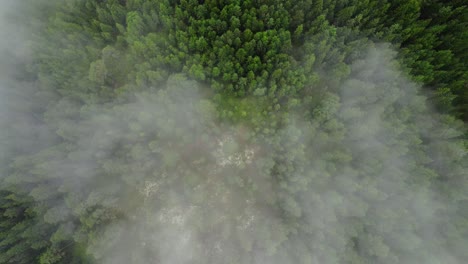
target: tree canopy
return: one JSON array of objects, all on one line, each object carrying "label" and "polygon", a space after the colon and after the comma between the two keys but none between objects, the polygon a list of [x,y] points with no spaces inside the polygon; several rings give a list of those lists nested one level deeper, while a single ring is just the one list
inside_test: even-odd
[{"label": "tree canopy", "polygon": [[466,125],[468,118],[468,6],[464,1],[312,0],[233,0],[107,0],[25,1],[11,5],[15,11],[8,14],[1,11],[0,37],[10,36],[0,47],[0,263],[338,263],[461,263],[468,258],[468,195]]}]

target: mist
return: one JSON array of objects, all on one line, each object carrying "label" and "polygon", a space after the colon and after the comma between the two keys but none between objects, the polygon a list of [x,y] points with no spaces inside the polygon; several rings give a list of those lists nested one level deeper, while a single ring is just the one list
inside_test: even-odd
[{"label": "mist", "polygon": [[[331,95],[323,100],[330,103],[327,114],[312,113],[318,117],[309,122],[298,117],[283,129],[266,138],[255,138],[250,131],[226,124],[220,124],[209,101],[201,97],[196,83],[180,75],[171,76],[167,86],[153,94],[138,94],[134,102],[122,105],[95,105],[80,110],[80,121],[65,116],[46,116],[57,128],[59,136],[73,140],[73,145],[56,147],[55,153],[41,153],[38,157],[43,160],[39,169],[60,184],[60,192],[66,193],[67,205],[33,190],[36,199],[54,204],[45,215],[47,221],[54,223],[81,211],[69,212],[75,202],[81,204],[74,209],[100,208],[89,211],[97,217],[115,210],[123,217],[102,225],[99,237],[87,249],[101,263],[284,263],[342,263],[338,255],[358,258],[357,254],[380,257],[383,261],[405,263],[459,263],[451,254],[452,248],[448,245],[435,245],[441,224],[448,219],[456,219],[456,215],[438,216],[437,211],[452,206],[444,201],[445,190],[425,186],[431,177],[437,177],[435,169],[420,169],[417,164],[443,163],[438,170],[447,171],[452,164],[434,159],[423,152],[427,147],[430,151],[441,137],[439,130],[450,131],[452,138],[462,133],[427,115],[434,115],[425,105],[424,97],[418,93],[418,86],[408,81],[392,65],[392,51],[381,46],[368,51],[366,58],[351,65],[353,73],[340,88],[340,102]],[[457,153],[454,166],[464,166],[465,150],[454,145],[450,151]],[[392,119],[391,115],[404,115],[408,111],[419,111],[421,115],[408,119]],[[403,252],[417,250],[424,253],[424,259],[405,258]],[[61,101],[55,113],[64,113],[73,106]],[[426,142],[413,142],[412,134],[424,134]],[[290,166],[278,175],[282,168],[274,163],[279,159]],[[458,187],[463,194],[466,186],[451,186],[451,191]],[[391,87],[379,86],[387,83],[397,83]],[[296,262],[306,254],[310,257]],[[56,217],[57,211],[66,216]]]},{"label": "mist", "polygon": [[[109,101],[83,104],[67,97],[60,98],[18,65],[34,56],[25,45],[25,34],[4,20],[15,1],[3,1],[0,10],[0,113],[2,185],[22,189],[44,211],[35,215],[37,221],[51,227],[51,240],[60,245],[56,252],[76,244],[97,263],[256,263],[376,263],[461,263],[465,245],[458,232],[466,220],[466,213],[456,208],[467,199],[467,157],[463,142],[464,124],[452,117],[435,112],[418,84],[411,81],[399,67],[396,52],[389,44],[369,44],[361,57],[349,64],[350,73],[335,89],[318,94],[320,103],[305,110],[288,109],[277,130],[266,133],[251,128],[247,123],[224,120],[219,113],[221,109],[208,94],[206,85],[180,73],[173,73],[158,87],[151,86],[141,92],[126,93]],[[454,235],[445,238],[450,243],[440,243],[440,236]],[[445,227],[454,228],[449,232],[442,232]]]}]

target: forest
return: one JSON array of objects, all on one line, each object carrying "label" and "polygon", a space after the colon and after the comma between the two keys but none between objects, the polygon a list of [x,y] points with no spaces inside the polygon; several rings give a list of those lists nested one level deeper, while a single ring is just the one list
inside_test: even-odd
[{"label": "forest", "polygon": [[464,264],[468,257],[468,2],[461,0],[58,0],[0,0],[0,263],[27,264],[149,264],[268,264]]}]

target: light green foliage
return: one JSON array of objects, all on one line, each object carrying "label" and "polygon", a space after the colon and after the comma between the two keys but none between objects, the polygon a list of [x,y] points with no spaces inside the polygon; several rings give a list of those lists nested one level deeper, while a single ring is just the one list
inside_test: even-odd
[{"label": "light green foliage", "polygon": [[[25,37],[31,50],[31,56],[0,50],[0,159],[0,263],[378,263],[460,263],[467,258],[467,161],[465,124],[457,118],[467,119],[467,30],[468,8],[464,1],[310,0],[289,1],[161,0],[98,0],[36,1],[28,0],[21,6],[32,20],[12,18],[36,32]],[[424,92],[419,91],[421,84],[428,86]],[[441,113],[432,111],[432,103]]]}]

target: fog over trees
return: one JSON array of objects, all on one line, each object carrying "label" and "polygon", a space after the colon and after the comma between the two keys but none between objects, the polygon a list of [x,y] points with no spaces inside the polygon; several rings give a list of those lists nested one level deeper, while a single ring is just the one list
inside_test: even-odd
[{"label": "fog over trees", "polygon": [[106,0],[22,0],[0,0],[0,263],[74,263],[249,264],[417,263],[463,264],[468,258],[468,167],[466,122],[468,118],[468,6],[465,1],[316,0]]}]

